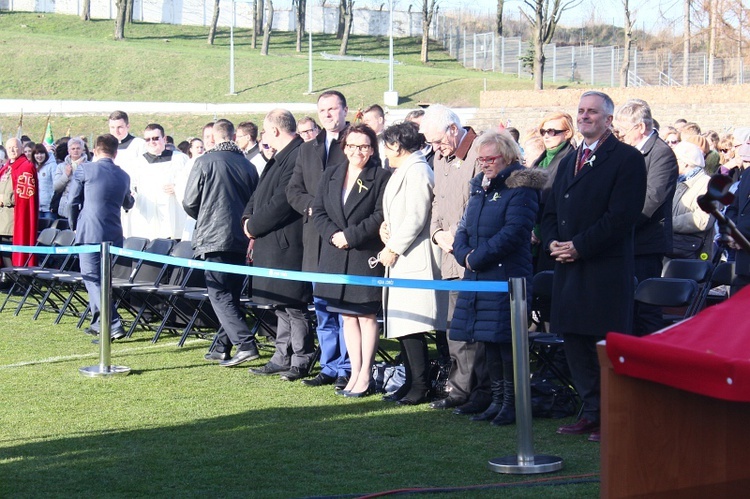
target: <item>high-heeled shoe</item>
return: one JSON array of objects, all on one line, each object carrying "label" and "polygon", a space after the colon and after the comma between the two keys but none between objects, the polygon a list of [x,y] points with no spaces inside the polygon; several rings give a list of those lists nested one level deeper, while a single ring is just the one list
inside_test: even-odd
[{"label": "high-heeled shoe", "polygon": [[397,402],[407,395],[409,389],[403,385],[394,392],[383,396],[381,400],[388,402]]},{"label": "high-heeled shoe", "polygon": [[345,395],[346,397],[353,398],[359,398],[368,396],[374,393],[374,388],[375,388],[373,383],[370,383],[370,385],[368,385],[367,389],[361,392],[356,392],[348,391]]},{"label": "high-heeled shoe", "polygon": [[342,396],[346,396],[350,392],[347,390],[341,389],[343,390],[335,390],[334,393],[336,395]]}]

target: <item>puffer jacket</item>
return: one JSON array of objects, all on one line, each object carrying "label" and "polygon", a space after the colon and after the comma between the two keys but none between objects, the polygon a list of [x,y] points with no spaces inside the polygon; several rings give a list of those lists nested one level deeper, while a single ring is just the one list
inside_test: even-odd
[{"label": "puffer jacket", "polygon": [[[463,279],[475,281],[506,281],[512,277],[531,278],[533,272],[530,240],[539,205],[540,192],[546,181],[546,174],[543,170],[527,169],[516,163],[511,165],[492,180],[486,192],[482,187],[483,172],[476,176],[470,183],[470,198],[461,224],[454,240],[453,253],[458,263],[466,267]],[[455,341],[506,343],[511,341],[509,293],[477,292],[459,292],[456,308],[451,323],[450,338]]]},{"label": "puffer jacket", "polygon": [[201,256],[212,252],[246,253],[248,240],[244,233],[241,222],[243,211],[258,183],[257,171],[244,156],[239,148],[232,142],[223,142],[197,159],[194,164],[187,183],[183,204],[186,213],[197,221],[192,241],[196,256]]}]

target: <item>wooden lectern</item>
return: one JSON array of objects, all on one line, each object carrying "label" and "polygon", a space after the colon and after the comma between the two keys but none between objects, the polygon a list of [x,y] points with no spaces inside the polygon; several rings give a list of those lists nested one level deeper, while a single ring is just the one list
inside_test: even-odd
[{"label": "wooden lectern", "polygon": [[601,369],[602,404],[601,409],[601,498],[692,498],[709,499],[750,497],[750,403],[729,401],[712,398],[649,381],[616,374],[606,351],[606,345],[603,341],[597,346]]}]

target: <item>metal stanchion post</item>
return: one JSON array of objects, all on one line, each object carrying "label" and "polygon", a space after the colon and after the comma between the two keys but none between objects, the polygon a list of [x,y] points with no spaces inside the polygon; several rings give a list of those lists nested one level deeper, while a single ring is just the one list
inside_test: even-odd
[{"label": "metal stanchion post", "polygon": [[100,361],[99,365],[84,367],[78,369],[82,375],[90,377],[100,377],[120,375],[126,375],[130,372],[130,368],[125,366],[114,366],[110,365],[111,359],[111,342],[110,338],[111,328],[111,267],[109,246],[111,242],[102,242],[101,247],[100,269],[101,289],[100,332],[99,336],[100,356]]},{"label": "metal stanchion post", "polygon": [[512,343],[514,364],[515,402],[518,450],[516,455],[491,459],[488,463],[489,469],[497,473],[514,474],[532,474],[552,472],[562,469],[563,460],[559,457],[546,455],[534,455],[533,443],[530,380],[528,329],[526,290],[526,280],[522,278],[510,278],[509,285],[511,313]]}]

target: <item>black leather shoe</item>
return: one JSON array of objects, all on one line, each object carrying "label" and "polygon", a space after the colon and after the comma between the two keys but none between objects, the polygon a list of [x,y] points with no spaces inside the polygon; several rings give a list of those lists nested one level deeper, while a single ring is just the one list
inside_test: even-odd
[{"label": "black leather shoe", "polygon": [[243,350],[236,352],[234,356],[227,360],[222,361],[218,364],[223,367],[229,367],[238,365],[248,361],[256,360],[256,359],[260,358],[257,348],[255,349]]},{"label": "black leather shoe", "polygon": [[334,384],[338,378],[331,376],[329,376],[321,372],[315,377],[310,379],[302,380],[302,384],[308,386],[317,387]]},{"label": "black leather shoe", "polygon": [[231,358],[231,354],[228,352],[223,352],[213,351],[205,354],[204,359],[208,361],[217,361],[219,362],[228,360]]},{"label": "black leather shoe", "polygon": [[337,391],[343,390],[347,385],[349,381],[350,377],[348,376],[338,376],[335,381],[334,384],[334,389]]},{"label": "black leather shoe", "polygon": [[479,403],[475,401],[471,400],[470,401],[462,405],[455,408],[453,413],[457,415],[469,415],[478,414],[483,412],[489,407],[490,403]]},{"label": "black leather shoe", "polygon": [[88,327],[84,329],[84,333],[93,336],[98,336],[99,334],[99,330],[91,327]]},{"label": "black leather shoe", "polygon": [[249,371],[250,373],[260,375],[271,375],[289,371],[290,367],[284,367],[271,362],[268,362],[267,364],[259,368],[250,368]]},{"label": "black leather shoe", "polygon": [[383,401],[390,402],[398,402],[402,397],[397,393],[399,392],[393,392],[393,393],[385,395],[382,398]]},{"label": "black leather shoe", "polygon": [[301,368],[296,366],[292,366],[289,370],[280,374],[280,379],[292,382],[300,379],[305,377],[307,372],[307,368]]},{"label": "black leather shoe", "polygon": [[418,405],[427,402],[427,397],[422,397],[414,399],[413,399],[408,396],[406,396],[397,401],[398,406],[399,405],[403,405],[408,406]]},{"label": "black leather shoe", "polygon": [[464,402],[450,397],[448,397],[435,401],[430,404],[430,408],[435,409],[447,409],[457,407],[464,404]]},{"label": "black leather shoe", "polygon": [[121,339],[125,338],[127,334],[126,333],[122,325],[120,325],[111,329],[110,336],[110,337],[112,341]]}]

